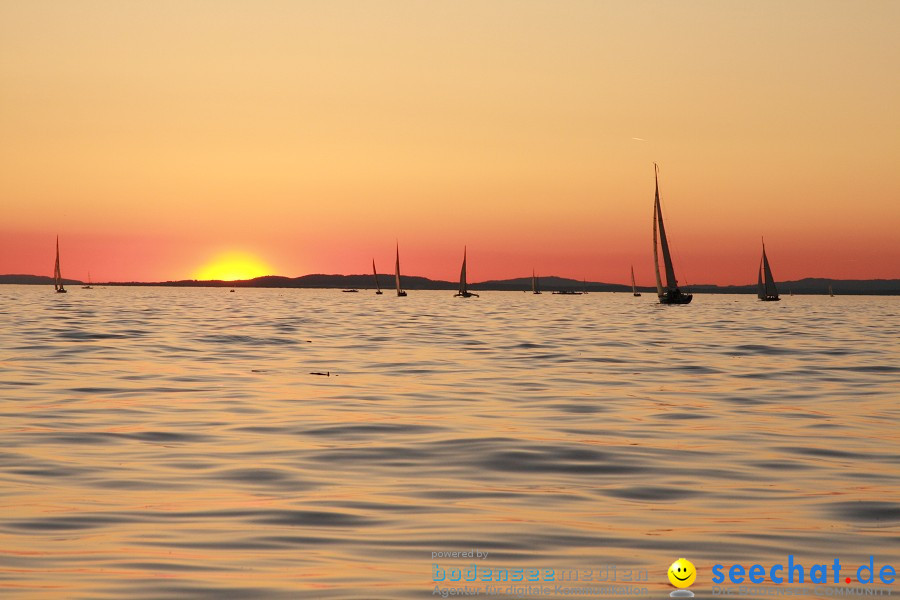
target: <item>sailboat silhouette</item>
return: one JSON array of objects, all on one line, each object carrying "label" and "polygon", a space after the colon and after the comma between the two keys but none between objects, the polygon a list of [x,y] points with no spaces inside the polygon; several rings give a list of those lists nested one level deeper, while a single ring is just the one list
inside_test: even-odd
[{"label": "sailboat silhouette", "polygon": [[780,300],[774,280],[767,257],[763,239],[762,248],[762,255],[758,271],[758,280],[757,284],[758,292],[758,298],[763,301],[778,301]]},{"label": "sailboat silhouette", "polygon": [[399,249],[399,244],[397,244],[396,251],[395,276],[396,292],[398,297],[403,297],[407,296],[407,292],[402,289],[401,282],[400,272]]},{"label": "sailboat silhouette", "polygon": [[478,297],[478,294],[472,293],[467,290],[466,269],[466,249],[464,246],[464,255],[460,274],[459,291],[453,296],[456,297],[468,298],[473,296]]},{"label": "sailboat silhouette", "polygon": [[[656,187],[655,192],[653,227],[653,252],[658,296],[660,304],[689,304],[692,299],[692,294],[686,294],[678,288],[666,235],[660,203],[658,179],[658,166],[654,163]],[[663,287],[660,274],[658,255],[658,245],[662,250],[667,286]],[[659,237],[659,245],[657,241],[657,233]]]},{"label": "sailboat silhouette", "polygon": [[61,275],[59,246],[58,235],[56,241],[56,254],[54,270],[54,288],[57,293],[67,293],[67,291],[64,287],[63,281]]},{"label": "sailboat silhouette", "polygon": [[374,279],[375,279],[376,286],[377,292],[376,290],[376,295],[382,295],[383,293],[380,287],[379,281],[374,259],[373,259],[372,263]]}]

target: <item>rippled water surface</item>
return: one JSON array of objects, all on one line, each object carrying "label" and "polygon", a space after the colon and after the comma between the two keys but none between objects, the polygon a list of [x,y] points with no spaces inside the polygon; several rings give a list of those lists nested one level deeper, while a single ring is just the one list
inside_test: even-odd
[{"label": "rippled water surface", "polygon": [[567,296],[485,292],[480,299],[455,300],[450,292],[411,292],[408,298],[307,290],[124,288],[73,289],[65,297],[36,285],[0,288],[0,597],[22,598],[432,598],[432,565],[465,566],[472,560],[432,560],[432,552],[478,548],[491,553],[481,563],[492,567],[591,568],[607,564],[649,570],[652,595],[666,598],[665,569],[678,556],[688,556],[701,571],[695,589],[709,591],[712,564],[784,562],[789,553],[806,562],[900,563],[900,298],[786,296],[781,303],[763,303],[750,296],[700,296],[688,307],[659,307],[652,295],[598,294]]}]

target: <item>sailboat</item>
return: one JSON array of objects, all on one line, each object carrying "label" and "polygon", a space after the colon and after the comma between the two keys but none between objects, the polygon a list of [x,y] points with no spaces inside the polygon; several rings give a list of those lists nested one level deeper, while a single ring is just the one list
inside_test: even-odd
[{"label": "sailboat", "polygon": [[383,293],[380,287],[379,281],[374,259],[373,259],[372,263],[374,279],[375,279],[376,287],[377,288],[376,295],[382,295]]},{"label": "sailboat", "polygon": [[82,286],[82,289],[93,289],[91,283],[91,281],[90,272],[88,272],[88,282],[87,284]]},{"label": "sailboat", "polygon": [[395,272],[395,276],[396,292],[398,297],[403,297],[407,296],[407,292],[402,289],[401,282],[400,273],[399,250],[399,246],[397,243],[396,257]]},{"label": "sailboat", "polygon": [[778,301],[780,300],[765,250],[764,241],[762,247],[762,256],[758,271],[758,280],[757,284],[758,292],[758,298],[763,301]]},{"label": "sailboat", "polygon": [[641,297],[641,293],[636,290],[635,278],[634,274],[633,265],[631,267],[631,274],[632,286],[633,296],[637,297]]},{"label": "sailboat", "polygon": [[456,297],[468,298],[473,296],[478,297],[478,294],[472,293],[467,290],[466,269],[466,249],[464,246],[464,255],[460,275],[459,291],[453,296]]},{"label": "sailboat", "polygon": [[832,297],[834,296],[833,289],[831,284],[830,283],[828,288],[829,290],[829,296]]},{"label": "sailboat", "polygon": [[539,286],[539,280],[536,276],[536,275],[533,269],[532,282],[532,290],[533,294],[541,294],[541,292]]},{"label": "sailboat", "polygon": [[[658,175],[658,166],[654,163],[656,187],[655,192],[653,227],[653,252],[658,296],[660,304],[689,304],[692,299],[692,294],[684,293],[678,288],[665,231],[659,196]],[[666,286],[664,289],[661,280],[658,257],[658,245],[661,246],[666,276]],[[657,234],[659,238],[659,244],[657,244]]]},{"label": "sailboat", "polygon": [[67,293],[67,291],[64,287],[63,282],[61,275],[58,237],[57,235],[56,244],[56,256],[54,270],[54,288],[57,293]]}]

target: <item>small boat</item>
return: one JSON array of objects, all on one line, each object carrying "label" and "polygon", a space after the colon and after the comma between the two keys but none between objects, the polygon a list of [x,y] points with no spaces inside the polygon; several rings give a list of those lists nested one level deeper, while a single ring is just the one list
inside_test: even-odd
[{"label": "small boat", "polygon": [[634,274],[633,265],[632,264],[631,268],[632,292],[634,297],[640,297],[641,293],[636,290],[635,278]]},{"label": "small boat", "polygon": [[341,291],[344,293],[358,293],[358,290],[356,289],[345,289]]},{"label": "small boat", "polygon": [[236,291],[233,289],[231,289],[230,288],[229,293],[233,293]]},{"label": "small boat", "polygon": [[60,263],[58,236],[57,235],[56,244],[56,256],[54,270],[54,288],[57,293],[67,293],[67,291],[64,287],[63,281],[61,276]]},{"label": "small boat", "polygon": [[539,285],[539,281],[533,269],[532,282],[532,293],[535,294],[541,294],[540,288]]},{"label": "small boat", "polygon": [[374,279],[375,279],[376,287],[377,288],[376,295],[382,295],[383,293],[380,287],[379,281],[374,259],[373,259],[372,263]]},{"label": "small boat", "polygon": [[479,297],[478,294],[472,293],[467,290],[466,265],[466,249],[464,246],[464,255],[460,275],[459,291],[453,297],[457,297],[467,298],[471,297]]},{"label": "small boat", "polygon": [[553,291],[552,294],[557,295],[582,295],[582,292],[578,291],[568,290],[556,290],[558,291]]},{"label": "small boat", "polygon": [[[655,192],[653,227],[653,250],[656,279],[659,302],[666,305],[691,303],[692,294],[684,293],[678,288],[664,226],[660,202],[658,180],[658,166],[654,163],[656,187]],[[658,245],[662,250],[666,279],[666,285],[664,289],[661,280],[658,257]],[[657,233],[659,237],[659,243],[657,243]]]},{"label": "small boat", "polygon": [[582,291],[584,295],[588,294],[588,290],[586,284],[586,279],[583,279],[583,284]]},{"label": "small boat", "polygon": [[88,289],[86,290],[93,289],[91,282],[90,272],[88,272],[88,282],[87,284],[82,286],[82,289]]},{"label": "small boat", "polygon": [[830,297],[834,297],[833,289],[831,284],[829,284],[828,288]]},{"label": "small boat", "polygon": [[399,246],[397,243],[396,255],[395,274],[396,292],[398,297],[403,297],[407,296],[407,292],[402,289],[401,282],[400,273],[399,250]]},{"label": "small boat", "polygon": [[762,247],[762,256],[758,271],[758,280],[757,284],[758,292],[758,298],[763,301],[778,301],[780,300],[765,250],[764,241]]}]

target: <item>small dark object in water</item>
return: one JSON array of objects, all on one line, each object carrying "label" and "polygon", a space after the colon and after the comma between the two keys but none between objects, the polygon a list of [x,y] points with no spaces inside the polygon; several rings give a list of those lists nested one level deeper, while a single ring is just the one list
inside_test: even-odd
[{"label": "small dark object in water", "polygon": [[330,371],[328,372],[310,372],[310,374],[314,375],[325,376],[329,376],[330,378]]},{"label": "small dark object in water", "polygon": [[230,293],[234,293],[235,291],[236,290],[232,289],[231,288]]},{"label": "small dark object in water", "polygon": [[358,290],[356,289],[345,289],[341,291],[344,293],[358,293]]}]

